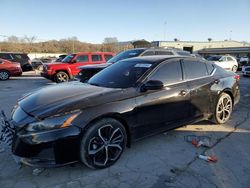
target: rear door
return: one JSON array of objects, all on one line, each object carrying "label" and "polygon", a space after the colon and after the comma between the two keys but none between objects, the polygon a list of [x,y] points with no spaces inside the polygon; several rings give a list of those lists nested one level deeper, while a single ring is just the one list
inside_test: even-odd
[{"label": "rear door", "polygon": [[214,83],[214,79],[210,76],[208,71],[209,71],[204,61],[202,61],[192,58],[194,59],[186,59],[182,60],[182,64],[184,71],[184,80],[186,81],[190,94],[191,99],[190,102],[190,109],[189,113],[191,118],[198,118],[210,112],[211,104],[211,87]]}]

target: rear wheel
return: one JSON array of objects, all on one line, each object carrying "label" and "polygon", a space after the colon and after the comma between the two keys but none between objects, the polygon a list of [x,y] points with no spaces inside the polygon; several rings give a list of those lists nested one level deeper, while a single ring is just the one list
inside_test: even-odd
[{"label": "rear wheel", "polygon": [[237,72],[237,68],[238,68],[235,64],[232,68],[233,73],[234,72]]},{"label": "rear wheel", "polygon": [[55,77],[55,81],[58,83],[64,82],[68,82],[69,78],[68,74],[66,72],[60,71],[56,73]]},{"label": "rear wheel", "polygon": [[10,76],[10,73],[8,71],[4,70],[0,70],[0,80],[8,80]]},{"label": "rear wheel", "polygon": [[83,163],[90,168],[99,169],[108,167],[114,164],[120,157],[126,145],[127,140],[125,128],[123,126],[120,122],[114,119],[110,118],[105,118],[93,124],[86,132],[83,136],[81,141],[80,150],[80,158]]},{"label": "rear wheel", "polygon": [[220,96],[216,106],[216,108],[214,113],[214,117],[215,123],[219,124],[223,124],[227,122],[229,119],[231,115],[233,107],[233,102],[231,96],[226,93],[222,93]]}]

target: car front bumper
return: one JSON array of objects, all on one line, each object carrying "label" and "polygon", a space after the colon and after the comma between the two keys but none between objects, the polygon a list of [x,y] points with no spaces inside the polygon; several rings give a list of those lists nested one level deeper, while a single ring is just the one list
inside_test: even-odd
[{"label": "car front bumper", "polygon": [[[9,130],[4,132],[1,136],[5,138],[8,134],[8,142],[7,144],[11,146],[12,152],[16,161],[30,166],[39,167],[54,167],[66,165],[75,162],[79,161],[79,151],[80,135],[81,131],[79,127],[73,126],[65,128],[55,129],[38,132],[31,133],[27,132],[23,129],[17,131],[17,129],[8,129]],[[9,121],[5,120],[5,130],[7,130],[6,126],[14,125]]]}]

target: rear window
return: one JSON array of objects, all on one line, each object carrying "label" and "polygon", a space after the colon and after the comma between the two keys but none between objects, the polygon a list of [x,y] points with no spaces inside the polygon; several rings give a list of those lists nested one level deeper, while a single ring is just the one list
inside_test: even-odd
[{"label": "rear window", "polygon": [[156,51],[156,55],[173,55],[173,53],[169,51]]},{"label": "rear window", "polygon": [[185,60],[183,61],[184,71],[185,79],[190,80],[188,79],[193,79],[203,77],[208,75],[207,69],[205,63],[198,61],[189,60]]},{"label": "rear window", "polygon": [[212,73],[214,69],[214,68],[213,64],[209,63],[205,63],[205,64],[207,68],[208,73],[209,75],[212,74]]},{"label": "rear window", "polygon": [[102,61],[102,59],[101,55],[92,55],[92,61]]},{"label": "rear window", "polygon": [[11,55],[9,54],[4,53],[0,53],[0,58],[8,60],[12,60],[13,59]]}]

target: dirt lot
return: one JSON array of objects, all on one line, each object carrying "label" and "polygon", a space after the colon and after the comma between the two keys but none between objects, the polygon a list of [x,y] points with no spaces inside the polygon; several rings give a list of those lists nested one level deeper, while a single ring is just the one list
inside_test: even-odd
[{"label": "dirt lot", "polygon": [[[249,117],[250,109],[250,78],[241,77],[241,100],[235,109],[231,119],[226,125],[222,126],[214,125],[207,122],[201,122],[195,125],[190,125],[159,135],[144,139],[142,141],[134,143],[131,148],[126,150],[118,162],[113,166],[107,169],[101,170],[90,170],[80,163],[72,166],[67,166],[60,168],[45,169],[38,175],[32,175],[32,168],[25,166],[18,168],[9,151],[0,152],[0,187],[18,187],[22,188],[35,187],[70,187],[74,188],[83,187],[141,187],[225,187],[250,187],[250,121]],[[24,94],[33,90],[53,83],[40,77],[35,75],[32,71],[23,76],[0,82],[0,108],[6,111],[8,115],[18,99]],[[209,149],[203,148],[196,148],[189,143],[185,142],[184,136],[190,134],[211,136],[213,147]],[[208,163],[196,157],[203,153],[215,155],[218,159],[218,163]]]}]

